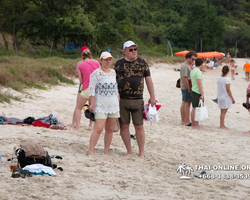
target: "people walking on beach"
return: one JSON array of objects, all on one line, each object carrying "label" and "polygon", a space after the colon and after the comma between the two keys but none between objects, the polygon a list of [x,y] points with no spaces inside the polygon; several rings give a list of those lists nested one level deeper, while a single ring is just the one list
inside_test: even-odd
[{"label": "people walking on beach", "polygon": [[204,101],[204,95],[203,80],[203,76],[201,70],[201,68],[203,64],[203,59],[201,58],[197,58],[195,61],[195,65],[196,67],[192,70],[190,74],[191,78],[192,85],[191,92],[192,109],[191,113],[192,127],[194,129],[201,129],[201,128],[198,121],[195,121],[195,109],[199,106],[199,102],[200,100]]},{"label": "people walking on beach", "polygon": [[236,60],[232,59],[230,61],[230,66],[231,70],[230,68],[231,74],[231,79],[234,80],[235,80],[235,69],[236,71],[235,61]]},{"label": "people walking on beach", "polygon": [[245,71],[246,81],[249,82],[250,70],[250,65],[249,61],[245,61],[247,62],[244,64],[243,70]]},{"label": "people walking on beach", "polygon": [[94,155],[94,148],[105,126],[104,147],[104,153],[108,155],[113,135],[113,130],[115,125],[116,119],[120,117],[119,102],[119,96],[117,84],[116,79],[116,73],[114,69],[110,69],[112,62],[112,55],[108,52],[102,52],[100,59],[101,67],[93,72],[90,76],[89,90],[90,102],[89,111],[94,112],[96,121],[95,120],[93,132],[90,138],[89,149],[89,155]]},{"label": "people walking on beach", "polygon": [[72,128],[76,128],[76,130],[79,130],[80,126],[81,115],[81,111],[87,101],[88,101],[89,97],[88,91],[89,83],[89,77],[92,72],[96,69],[99,68],[99,62],[98,62],[95,60],[93,60],[91,52],[89,48],[85,46],[80,50],[83,52],[81,52],[83,60],[78,66],[78,77],[81,85],[81,92],[79,98],[78,98],[76,107],[74,113],[73,112]]},{"label": "people walking on beach", "polygon": [[144,103],[143,99],[144,79],[145,78],[148,91],[149,91],[150,97],[149,102],[153,107],[156,103],[153,82],[151,78],[150,70],[147,62],[143,58],[138,58],[137,51],[137,45],[132,41],[128,41],[123,44],[123,49],[125,56],[125,58],[118,60],[115,64],[115,69],[117,76],[117,80],[120,97],[120,133],[127,150],[127,155],[132,154],[132,149],[131,145],[129,128],[130,122],[130,117],[131,115],[136,134],[137,141],[139,148],[139,156],[144,158],[145,134],[143,123],[143,111]]},{"label": "people walking on beach", "polygon": [[230,59],[231,57],[229,53],[227,53],[226,58],[226,65],[229,65],[230,63]]},{"label": "people walking on beach", "polygon": [[188,126],[192,126],[192,124],[190,121],[190,113],[191,97],[190,95],[191,91],[191,84],[190,73],[193,68],[194,61],[195,61],[197,57],[197,53],[193,51],[191,51],[187,53],[185,57],[186,58],[185,62],[181,65],[180,74],[180,83],[182,95],[182,103],[180,108],[181,118],[181,124],[184,125]]},{"label": "people walking on beach", "polygon": [[229,68],[228,66],[224,66],[222,69],[222,74],[217,80],[217,92],[218,102],[218,106],[221,110],[220,119],[220,129],[228,129],[225,125],[225,116],[229,107],[233,104],[235,103],[232,93],[230,89],[231,82],[229,78],[227,76],[229,72]]}]

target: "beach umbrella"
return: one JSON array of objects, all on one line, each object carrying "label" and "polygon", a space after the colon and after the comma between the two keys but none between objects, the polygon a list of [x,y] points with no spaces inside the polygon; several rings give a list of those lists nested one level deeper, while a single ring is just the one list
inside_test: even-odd
[{"label": "beach umbrella", "polygon": [[185,50],[184,51],[173,53],[177,56],[183,57],[190,51]]}]

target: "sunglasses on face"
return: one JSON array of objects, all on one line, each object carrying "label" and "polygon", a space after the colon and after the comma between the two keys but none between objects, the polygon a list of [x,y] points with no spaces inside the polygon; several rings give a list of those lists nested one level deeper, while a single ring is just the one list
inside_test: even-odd
[{"label": "sunglasses on face", "polygon": [[129,52],[137,51],[137,48],[133,48],[135,49],[129,49]]},{"label": "sunglasses on face", "polygon": [[197,60],[195,58],[191,58],[193,62],[194,61]]}]

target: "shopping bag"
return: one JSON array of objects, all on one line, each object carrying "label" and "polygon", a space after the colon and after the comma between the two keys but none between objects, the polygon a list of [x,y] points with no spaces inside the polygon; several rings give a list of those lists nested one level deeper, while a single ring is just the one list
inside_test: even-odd
[{"label": "shopping bag", "polygon": [[202,100],[200,100],[199,103],[199,107],[196,107],[195,110],[195,121],[201,121],[205,119],[209,118],[208,115],[208,111],[206,105],[205,107]]},{"label": "shopping bag", "polygon": [[119,118],[117,118],[115,124],[113,131],[114,132],[118,132],[120,129],[120,125]]}]

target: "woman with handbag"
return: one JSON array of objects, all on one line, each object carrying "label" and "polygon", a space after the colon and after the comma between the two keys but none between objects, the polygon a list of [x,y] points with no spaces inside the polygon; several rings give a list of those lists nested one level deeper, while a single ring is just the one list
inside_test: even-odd
[{"label": "woman with handbag", "polygon": [[195,63],[196,67],[191,71],[191,80],[192,84],[191,93],[191,97],[192,107],[193,107],[191,112],[192,128],[197,129],[202,129],[200,126],[198,121],[195,121],[195,109],[200,106],[199,105],[200,100],[204,101],[203,81],[203,76],[201,70],[200,70],[203,64],[203,59],[199,58],[198,57],[195,61]]},{"label": "woman with handbag", "polygon": [[225,116],[229,107],[233,104],[235,103],[235,101],[232,95],[232,93],[230,89],[231,82],[229,78],[227,76],[229,73],[229,68],[228,66],[224,66],[222,69],[222,74],[217,80],[217,89],[218,105],[221,110],[220,119],[220,129],[228,129],[225,125]]},{"label": "woman with handbag", "polygon": [[101,67],[93,72],[90,76],[89,91],[90,100],[90,104],[89,108],[90,112],[94,112],[96,121],[95,120],[94,128],[93,132],[90,138],[89,149],[89,155],[94,155],[94,148],[105,126],[104,147],[104,153],[107,154],[109,153],[109,149],[112,140],[114,127],[117,120],[120,116],[119,101],[119,96],[117,84],[116,79],[116,73],[114,69],[110,69],[112,62],[112,55],[108,52],[103,52],[100,57],[101,61],[100,60]]}]

